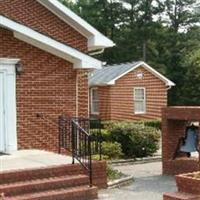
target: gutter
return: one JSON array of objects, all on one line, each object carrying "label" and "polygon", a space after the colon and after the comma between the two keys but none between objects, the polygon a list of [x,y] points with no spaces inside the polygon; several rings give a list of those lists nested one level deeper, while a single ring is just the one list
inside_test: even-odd
[{"label": "gutter", "polygon": [[171,85],[168,85],[167,90],[169,90],[173,87]]},{"label": "gutter", "polygon": [[89,52],[89,54],[90,56],[102,54],[103,53],[105,49],[104,48],[99,50]]}]

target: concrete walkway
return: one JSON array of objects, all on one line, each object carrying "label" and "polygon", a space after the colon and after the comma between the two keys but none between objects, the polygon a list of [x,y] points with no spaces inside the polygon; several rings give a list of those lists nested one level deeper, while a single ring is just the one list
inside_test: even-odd
[{"label": "concrete walkway", "polygon": [[43,151],[39,150],[21,150],[15,152],[10,155],[1,155],[0,158],[0,172],[11,170],[28,169],[32,168],[49,167],[47,166],[66,164],[71,164],[72,162],[72,158],[69,156],[65,156],[57,154],[50,152]]},{"label": "concrete walkway", "polygon": [[116,189],[111,189],[103,190],[99,192],[99,199],[102,200],[162,200],[162,194],[165,192],[171,192],[176,191],[176,187],[174,177],[166,176],[162,176],[161,173],[161,162],[153,162],[155,163],[138,164],[134,165],[134,164],[114,167],[117,169],[128,175],[134,175],[135,179],[135,182],[131,185],[124,187],[123,187]]}]

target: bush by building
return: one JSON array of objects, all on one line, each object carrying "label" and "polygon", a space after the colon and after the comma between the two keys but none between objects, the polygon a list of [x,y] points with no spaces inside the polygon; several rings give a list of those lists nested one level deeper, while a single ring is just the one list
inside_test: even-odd
[{"label": "bush by building", "polygon": [[[143,121],[138,121],[140,122],[111,122],[104,125],[105,130],[103,132],[103,140],[109,142],[116,142],[120,144],[121,144],[122,151],[125,157],[129,158],[150,156],[157,151],[159,147],[160,131],[158,127],[158,122],[154,123],[152,122],[147,123]],[[113,147],[108,150],[110,151],[105,151],[103,154],[107,155],[108,152],[114,156],[114,151],[113,153],[111,152],[117,149],[113,148]]]}]

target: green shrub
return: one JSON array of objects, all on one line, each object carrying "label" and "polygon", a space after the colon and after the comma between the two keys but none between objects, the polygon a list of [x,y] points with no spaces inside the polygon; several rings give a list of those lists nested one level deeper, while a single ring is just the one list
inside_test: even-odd
[{"label": "green shrub", "polygon": [[101,130],[102,140],[105,141],[111,141],[111,134],[109,130],[107,129],[103,129]]},{"label": "green shrub", "polygon": [[119,158],[123,155],[122,151],[121,144],[120,144],[116,142],[102,142],[102,154],[108,156],[109,159],[115,159]]},{"label": "green shrub", "polygon": [[159,119],[155,119],[153,120],[145,120],[129,121],[124,122],[108,121],[102,122],[103,125],[101,126],[105,128],[103,129],[110,129],[111,127],[116,125],[116,123],[120,123],[125,124],[123,123],[128,124],[126,123],[138,125],[149,126],[154,128],[161,129],[161,120]]},{"label": "green shrub", "polygon": [[107,126],[109,133],[110,131],[111,137],[111,141],[115,141],[121,144],[122,150],[122,151],[126,157],[141,157],[150,156],[158,150],[158,144],[160,136],[160,131],[156,128],[151,127],[149,126],[145,126],[144,123],[138,122],[139,123],[122,122],[118,122],[116,123],[112,123]]},{"label": "green shrub", "polygon": [[[100,160],[100,155],[98,154],[94,155],[92,155],[92,160]],[[101,160],[109,160],[109,157],[106,155],[101,155]]]},{"label": "green shrub", "polygon": [[154,128],[161,129],[161,120],[157,119],[158,120],[147,120],[143,121],[145,126],[149,126]]}]

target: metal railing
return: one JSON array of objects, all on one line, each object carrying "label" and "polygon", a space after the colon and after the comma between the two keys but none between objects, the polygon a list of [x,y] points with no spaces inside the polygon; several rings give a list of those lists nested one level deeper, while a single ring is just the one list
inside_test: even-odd
[{"label": "metal railing", "polygon": [[101,121],[96,119],[94,120],[83,118],[68,118],[64,116],[60,116],[59,119],[59,145],[60,153],[62,148],[71,152],[72,154],[72,163],[74,164],[76,159],[87,171],[89,176],[90,182],[90,186],[92,186],[92,156],[94,155],[98,155],[100,160],[101,160],[101,141],[102,143],[101,134]]},{"label": "metal railing", "polygon": [[75,159],[79,161],[82,166],[88,171],[90,182],[90,186],[92,186],[92,163],[91,144],[91,135],[90,135],[81,127],[77,121],[73,120],[72,121],[72,161],[73,165],[75,163]]}]

